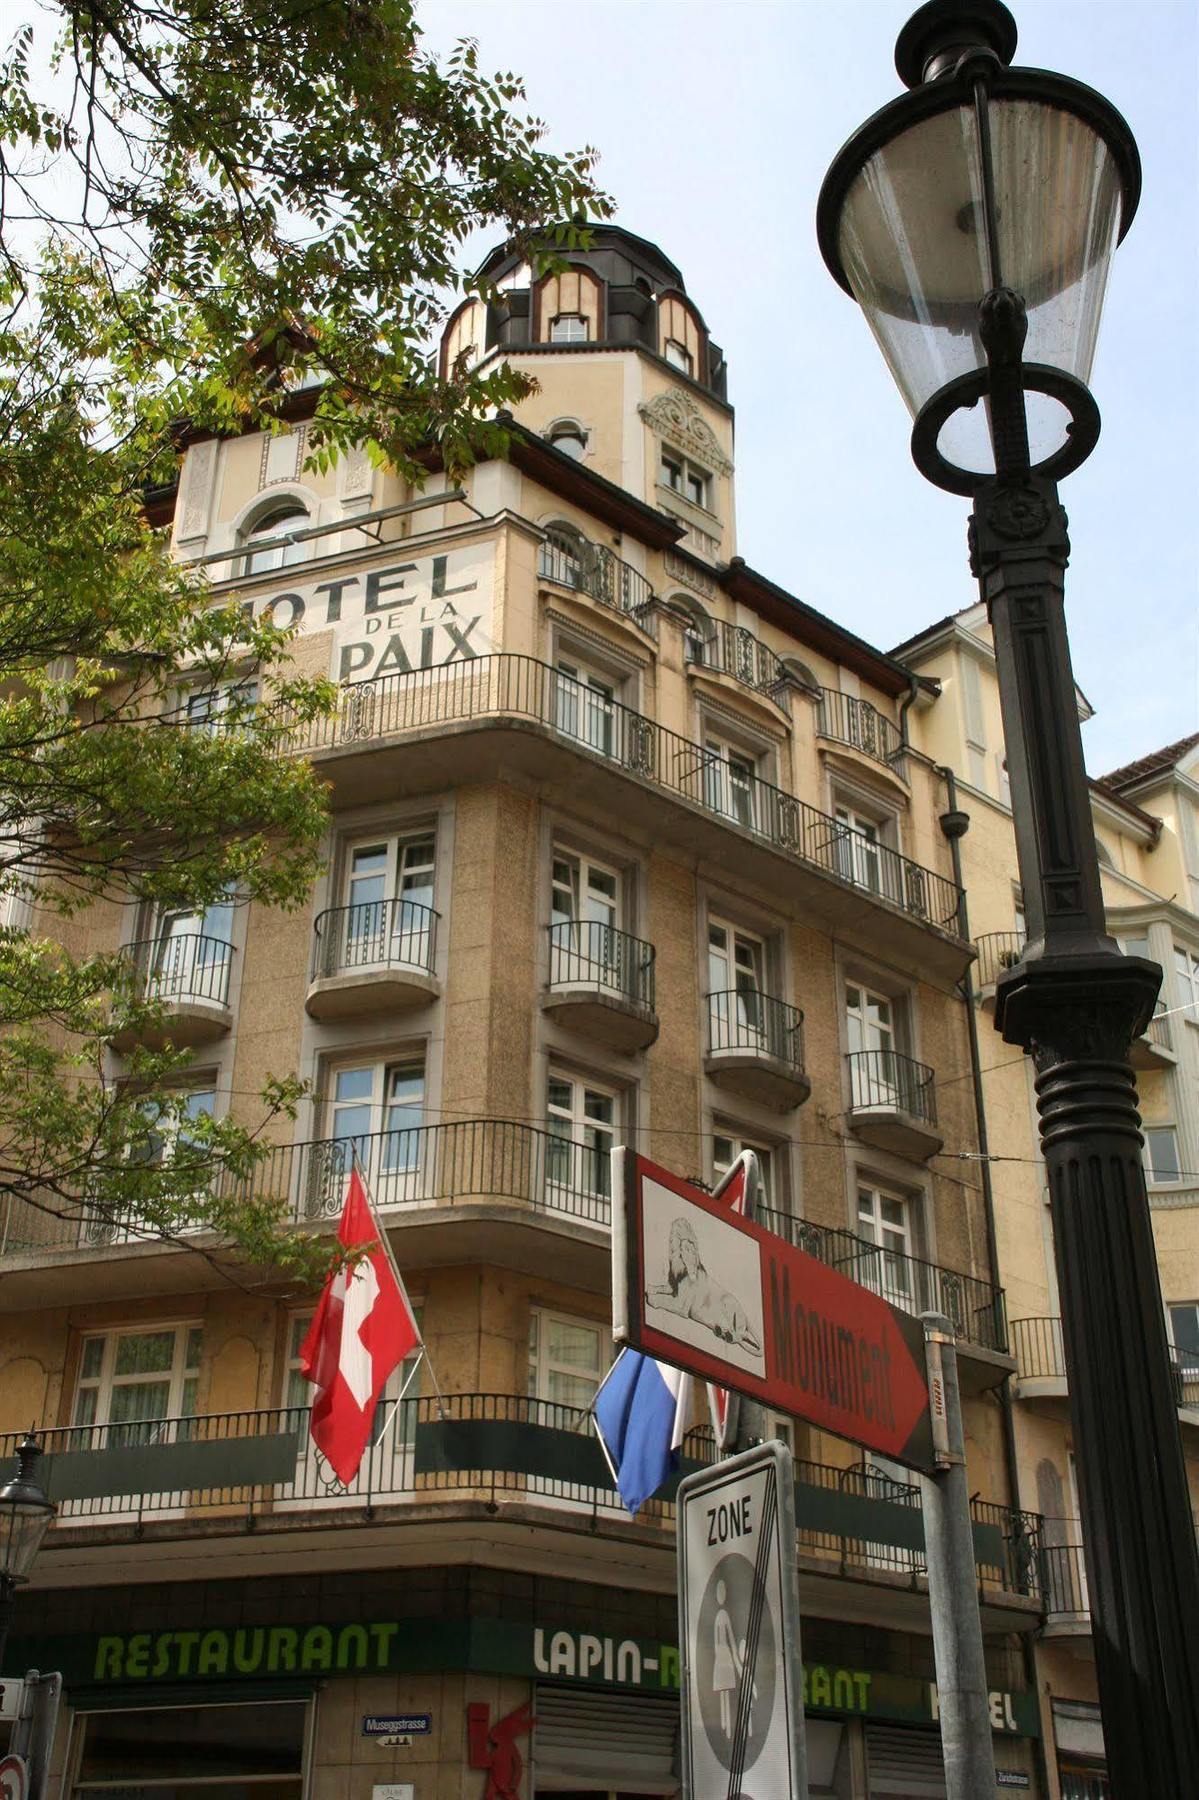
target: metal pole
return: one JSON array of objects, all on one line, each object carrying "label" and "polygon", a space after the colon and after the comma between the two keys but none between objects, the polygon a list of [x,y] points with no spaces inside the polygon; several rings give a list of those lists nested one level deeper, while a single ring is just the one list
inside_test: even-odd
[{"label": "metal pole", "polygon": [[1025,408],[1017,371],[1026,327],[1018,297],[999,292],[982,303],[981,332],[993,375],[991,409],[998,472],[977,490],[970,530],[972,565],[992,624],[1028,938],[1025,954],[997,983],[995,1026],[1034,1057],[1041,1141],[1049,1185],[1097,1670],[1108,1764],[1116,1800],[1199,1793],[1199,1565],[1169,1361],[1130,1047],[1152,1013],[1162,973],[1155,963],[1122,954],[1108,935],[1064,613],[1064,576],[1069,554],[1066,519],[1053,482],[1028,472],[1027,444],[1006,462],[999,452],[1013,441],[1013,422],[995,416]]},{"label": "metal pole", "polygon": [[15,1603],[15,1595],[18,1584],[6,1573],[0,1573],[0,1677],[2,1677],[8,1636]]},{"label": "metal pole", "polygon": [[939,1714],[947,1800],[978,1800],[997,1791],[966,1468],[956,1351],[950,1320],[939,1313],[923,1313],[935,1449],[941,1468],[936,1475],[920,1477]]}]

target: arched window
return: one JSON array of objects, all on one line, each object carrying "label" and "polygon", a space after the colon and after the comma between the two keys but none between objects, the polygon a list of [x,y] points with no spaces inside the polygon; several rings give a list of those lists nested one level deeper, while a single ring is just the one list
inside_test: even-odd
[{"label": "arched window", "polygon": [[546,527],[547,536],[541,552],[542,573],[565,586],[586,590],[587,585],[587,572],[594,562],[594,547],[576,527],[564,521],[552,521]]},{"label": "arched window", "polygon": [[248,575],[262,573],[288,565],[303,559],[308,552],[305,544],[271,544],[266,541],[304,528],[309,522],[307,510],[298,500],[288,500],[275,505],[259,515],[241,534],[241,542],[245,549],[241,574]]},{"label": "arched window", "polygon": [[822,690],[821,684],[814,673],[808,665],[796,657],[785,656],[780,659],[783,669],[811,693],[819,695]]},{"label": "arched window", "polygon": [[548,440],[556,449],[575,460],[582,460],[585,454],[588,440],[588,435],[582,426],[573,420],[560,420],[551,426],[547,434]]},{"label": "arched window", "polygon": [[702,664],[708,659],[708,647],[716,632],[711,617],[699,601],[685,594],[677,594],[672,597],[672,604],[687,614],[688,622],[684,627],[684,662]]}]

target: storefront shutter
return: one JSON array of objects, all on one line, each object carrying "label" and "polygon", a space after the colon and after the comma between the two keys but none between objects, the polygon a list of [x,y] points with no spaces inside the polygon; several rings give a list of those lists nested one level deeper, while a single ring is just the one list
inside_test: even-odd
[{"label": "storefront shutter", "polygon": [[936,1731],[899,1729],[867,1724],[866,1737],[870,1800],[882,1795],[892,1800],[945,1800],[946,1791],[940,1737]]},{"label": "storefront shutter", "polygon": [[533,1751],[536,1793],[542,1795],[560,1789],[588,1785],[650,1796],[675,1794],[678,1784],[676,1757],[679,1716],[679,1699],[597,1690],[540,1685],[536,1688]]}]

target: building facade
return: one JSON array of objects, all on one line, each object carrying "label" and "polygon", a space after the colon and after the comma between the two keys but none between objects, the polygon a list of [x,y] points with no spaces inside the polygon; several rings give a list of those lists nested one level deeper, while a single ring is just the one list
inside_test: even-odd
[{"label": "building facade", "polygon": [[[188,1250],[12,1210],[0,1223],[0,1429],[42,1431],[59,1515],[20,1608],[12,1666],[62,1667],[66,1685],[53,1794],[264,1789],[281,1800],[485,1800],[551,1794],[585,1800],[679,1792],[673,1509],[665,1496],[630,1521],[613,1494],[587,1409],[611,1358],[610,1149],[622,1142],[710,1184],[745,1146],[759,1153],[772,1228],[904,1308],[947,1313],[958,1339],[996,1757],[1013,1787],[1058,1792],[1057,1698],[1089,1702],[1081,1566],[1068,1527],[1068,1418],[1060,1374],[1032,1375],[1011,1322],[1053,1319],[1039,1179],[980,1164],[971,1028],[961,890],[941,820],[952,800],[942,763],[977,772],[944,737],[953,694],[932,640],[899,657],[881,653],[738,558],[734,437],[725,363],[679,273],[653,244],[602,226],[590,250],[542,281],[502,250],[488,260],[497,299],[460,308],[445,333],[445,358],[506,356],[539,382],[511,426],[510,456],[413,490],[362,453],[319,476],[306,470],[302,402],[284,434],[190,441],[162,514],[178,557],[206,570],[217,592],[297,627],[295,663],[342,684],[336,716],[293,737],[330,783],[328,865],[305,917],[230,902],[186,919],[106,905],[69,924],[75,946],[129,947],[193,1056],[194,1107],[249,1118],[268,1074],[297,1070],[313,1095],[259,1173],[302,1230],[334,1230],[354,1146],[423,1325],[430,1365],[395,1376],[357,1481],[343,1490],[312,1450],[296,1354],[313,1307],[264,1284],[233,1286]],[[943,1793],[918,1488],[907,1470],[782,1418],[794,1454],[812,1793],[844,1800]],[[1111,899],[1162,952],[1178,906],[1151,898],[1165,833],[1118,782],[1106,795],[1115,854],[1141,856]],[[975,931],[1015,931],[1010,828],[999,794],[964,842]],[[1004,1069],[1003,1123],[1034,1157],[1024,1072]],[[1185,1205],[1156,1214],[1180,1244],[1175,1291],[1192,1295]],[[222,692],[181,695],[196,729],[221,729]],[[687,1460],[711,1459],[711,1434],[697,1413]],[[1054,1633],[1069,1591],[1073,1636]]]}]

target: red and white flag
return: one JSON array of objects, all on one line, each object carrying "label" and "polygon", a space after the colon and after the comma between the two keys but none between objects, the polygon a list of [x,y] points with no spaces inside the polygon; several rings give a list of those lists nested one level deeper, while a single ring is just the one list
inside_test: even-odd
[{"label": "red and white flag", "polygon": [[311,1437],[345,1486],[354,1480],[370,1436],[376,1404],[391,1373],[422,1341],[406,1291],[373,1215],[357,1166],[352,1169],[338,1232],[343,1247],[373,1246],[354,1262],[330,1273],[300,1352],[300,1371],[316,1388],[310,1419]]}]

